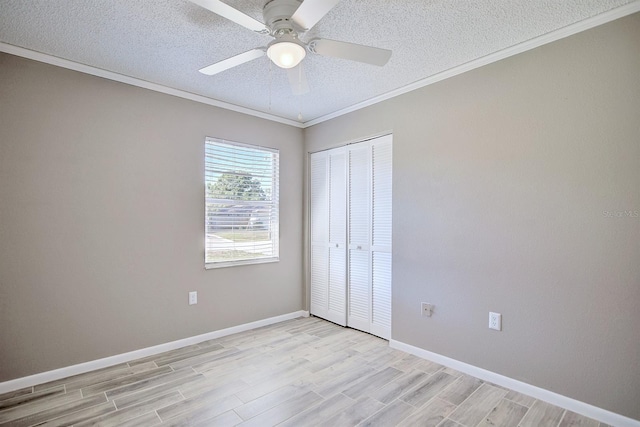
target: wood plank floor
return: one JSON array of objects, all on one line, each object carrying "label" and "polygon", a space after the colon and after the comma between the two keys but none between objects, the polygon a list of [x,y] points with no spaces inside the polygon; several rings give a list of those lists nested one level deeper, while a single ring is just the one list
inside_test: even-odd
[{"label": "wood plank floor", "polygon": [[95,371],[0,395],[0,426],[251,426],[427,426],[458,427],[491,426],[554,427],[575,426],[604,427],[598,422],[442,366],[390,348],[387,341],[316,318],[301,318],[233,335]]}]

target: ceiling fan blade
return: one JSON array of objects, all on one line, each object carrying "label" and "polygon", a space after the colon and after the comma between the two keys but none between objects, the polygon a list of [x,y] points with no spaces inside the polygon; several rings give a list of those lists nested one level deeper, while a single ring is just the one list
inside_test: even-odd
[{"label": "ceiling fan blade", "polygon": [[245,14],[219,0],[190,0],[191,2],[211,11],[221,16],[247,28],[253,31],[260,33],[268,34],[270,32],[264,24]]},{"label": "ceiling fan blade", "polygon": [[294,13],[291,18],[295,23],[306,30],[310,29],[332,9],[340,0],[304,0],[302,3]]},{"label": "ceiling fan blade", "polygon": [[234,67],[250,61],[256,59],[265,55],[265,49],[257,48],[226,59],[218,62],[209,66],[203,68],[199,70],[199,72],[208,75],[213,75]]},{"label": "ceiling fan blade", "polygon": [[295,67],[287,69],[287,72],[291,88],[294,95],[301,95],[305,94],[309,92],[309,88],[305,72],[303,67],[303,63],[301,63]]},{"label": "ceiling fan blade", "polygon": [[308,46],[310,51],[320,55],[334,57],[361,62],[379,66],[385,65],[391,57],[392,51],[390,50],[367,46],[351,43],[326,39],[314,39],[309,42]]}]

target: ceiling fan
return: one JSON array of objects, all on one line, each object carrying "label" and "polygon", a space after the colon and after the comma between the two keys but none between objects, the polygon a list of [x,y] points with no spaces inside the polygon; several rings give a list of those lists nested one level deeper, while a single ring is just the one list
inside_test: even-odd
[{"label": "ceiling fan", "polygon": [[[201,74],[213,75],[266,55],[278,67],[291,70],[302,61],[308,52],[324,56],[335,57],[380,66],[386,65],[392,53],[390,50],[356,44],[347,42],[315,38],[306,43],[299,38],[299,34],[308,31],[330,11],[340,0],[268,0],[263,9],[264,24],[219,0],[189,0],[194,3],[255,32],[271,36],[275,39],[265,47],[260,47],[234,56],[200,69]],[[302,69],[298,66],[299,74],[289,76],[295,93],[305,93],[299,80],[303,80]],[[298,84],[293,83],[298,79]]]}]

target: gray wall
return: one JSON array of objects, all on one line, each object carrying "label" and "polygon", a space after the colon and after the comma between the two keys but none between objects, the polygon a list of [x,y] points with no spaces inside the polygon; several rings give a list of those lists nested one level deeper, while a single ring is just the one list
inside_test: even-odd
[{"label": "gray wall", "polygon": [[[640,15],[637,14],[305,130],[308,152],[392,130],[394,134],[394,297],[393,338],[639,419],[640,383],[640,217],[615,217],[616,212],[640,211]],[[302,132],[297,129],[0,53],[0,382],[302,309]],[[206,135],[276,147],[281,149],[281,263],[204,271],[203,264],[203,140]],[[486,329],[488,310],[503,313],[503,332]],[[420,300],[437,305],[433,318],[419,317]],[[199,291],[199,304],[187,306],[187,291]]]},{"label": "gray wall", "polygon": [[[394,137],[393,264],[393,321],[392,338],[640,420],[640,190],[640,13],[605,25],[307,129],[304,134],[308,153],[392,129]],[[487,328],[489,310],[503,313],[502,333]],[[436,304],[432,318],[420,317],[420,301]],[[614,215],[633,210],[632,217]],[[615,212],[612,219],[604,212]]]},{"label": "gray wall", "polygon": [[[0,53],[0,311],[0,382],[303,309],[302,236],[302,211],[303,143],[300,129]],[[204,199],[203,147],[205,135],[279,148],[281,156],[281,261],[277,263],[210,270],[204,270]],[[187,306],[189,290],[198,290],[198,305]]]}]

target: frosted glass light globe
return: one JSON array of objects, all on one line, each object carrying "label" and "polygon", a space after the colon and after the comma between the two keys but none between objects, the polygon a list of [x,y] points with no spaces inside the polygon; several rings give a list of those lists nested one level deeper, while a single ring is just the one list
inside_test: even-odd
[{"label": "frosted glass light globe", "polygon": [[298,65],[306,55],[306,51],[304,47],[296,43],[286,41],[282,41],[273,44],[268,48],[267,55],[271,61],[279,67],[287,69],[292,68]]}]

